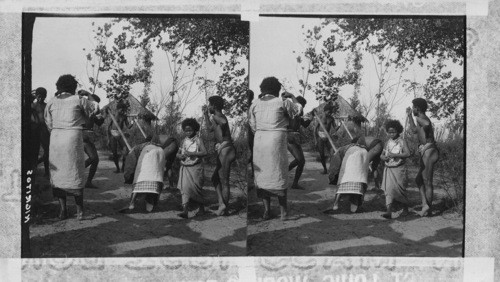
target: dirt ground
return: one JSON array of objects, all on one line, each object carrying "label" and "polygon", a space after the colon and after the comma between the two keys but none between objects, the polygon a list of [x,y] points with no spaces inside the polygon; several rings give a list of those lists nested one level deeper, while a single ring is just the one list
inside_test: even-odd
[{"label": "dirt ground", "polygon": [[[316,161],[317,153],[305,152],[306,160],[305,170],[299,183],[306,190],[288,190],[288,200],[290,220],[281,222],[279,208],[276,197],[271,199],[273,219],[266,221],[261,220],[263,208],[261,201],[257,198],[255,189],[249,191],[247,256],[306,256],[317,255],[340,256],[406,256],[437,257],[462,257],[463,230],[463,216],[446,208],[444,200],[446,193],[441,187],[436,186],[434,200],[436,210],[432,217],[422,218],[415,214],[390,220],[384,219],[381,215],[385,208],[385,199],[382,191],[375,190],[373,181],[369,184],[360,213],[350,213],[349,208],[349,201],[341,200],[339,211],[332,215],[324,214],[324,210],[332,207],[334,195],[334,186],[328,184],[328,177],[320,173],[322,170],[320,162]],[[416,211],[421,209],[420,195],[414,181],[417,168],[412,168],[409,173],[410,182],[408,193]],[[290,184],[295,171],[290,172]]]},{"label": "dirt ground", "polygon": [[[30,229],[32,257],[133,257],[142,256],[146,257],[165,256],[243,256],[246,252],[246,209],[247,199],[245,194],[240,188],[232,188],[231,195],[229,216],[219,217],[212,213],[217,209],[217,196],[210,179],[214,167],[205,166],[205,193],[211,204],[206,215],[195,217],[196,207],[189,213],[189,219],[183,219],[177,216],[181,209],[181,198],[179,190],[167,187],[160,196],[159,204],[152,213],[146,213],[143,201],[138,201],[135,214],[124,214],[117,212],[128,204],[132,186],[123,184],[123,174],[113,174],[114,166],[107,152],[99,152],[100,162],[94,181],[98,189],[84,189],[84,207],[87,214],[97,214],[97,218],[92,220],[76,221],[76,210],[73,197],[68,197],[69,219],[57,222],[58,204],[53,198],[50,187],[43,185],[49,182],[44,176],[36,177],[42,188],[38,208],[33,211],[35,217]],[[43,175],[42,164],[38,169],[38,174]],[[232,177],[232,187],[236,185],[233,181],[239,177]]]}]

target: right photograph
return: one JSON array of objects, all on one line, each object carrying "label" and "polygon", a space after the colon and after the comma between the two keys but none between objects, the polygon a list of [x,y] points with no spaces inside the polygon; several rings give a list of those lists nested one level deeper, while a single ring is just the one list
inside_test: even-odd
[{"label": "right photograph", "polygon": [[259,21],[250,23],[250,54],[248,126],[252,168],[248,183],[247,256],[382,256],[463,257],[465,193],[465,104],[465,66],[466,62],[465,35],[465,17],[408,17],[404,16],[318,17],[260,16]]}]

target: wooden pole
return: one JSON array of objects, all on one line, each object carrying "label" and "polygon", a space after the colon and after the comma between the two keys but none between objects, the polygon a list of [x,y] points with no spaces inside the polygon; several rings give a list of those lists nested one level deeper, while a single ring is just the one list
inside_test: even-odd
[{"label": "wooden pole", "polygon": [[405,123],[404,127],[403,138],[405,141],[407,132],[408,114],[405,119]]},{"label": "wooden pole", "polygon": [[343,120],[341,122],[348,134],[352,141],[354,139],[352,135],[349,130],[345,124]]},{"label": "wooden pole", "polygon": [[146,134],[141,126],[139,122],[139,118],[136,117],[136,123],[139,129],[144,137],[145,138],[147,138]]},{"label": "wooden pole", "polygon": [[125,136],[117,122],[113,114],[110,112],[109,114],[113,122],[120,134],[124,141],[126,145],[130,152],[132,149],[132,148],[128,142]]},{"label": "wooden pole", "polygon": [[332,139],[331,138],[331,137],[325,126],[321,120],[316,114],[315,116],[319,124],[323,130],[325,132],[330,143],[335,152],[339,151],[338,150],[334,144]]}]

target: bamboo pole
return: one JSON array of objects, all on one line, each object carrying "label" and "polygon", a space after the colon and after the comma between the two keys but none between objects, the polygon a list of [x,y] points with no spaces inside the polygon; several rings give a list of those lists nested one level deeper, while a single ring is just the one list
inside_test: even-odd
[{"label": "bamboo pole", "polygon": [[335,152],[339,151],[338,150],[334,144],[334,143],[330,135],[325,126],[321,120],[316,114],[315,116],[319,124],[323,130],[325,132],[330,143]]},{"label": "bamboo pole", "polygon": [[139,122],[139,118],[136,118],[136,123],[139,129],[144,137],[145,138],[147,138],[146,134],[141,126]]},{"label": "bamboo pole", "polygon": [[346,123],[342,120],[341,122],[348,134],[352,141],[354,139],[352,135],[349,130],[345,124]]},{"label": "bamboo pole", "polygon": [[403,139],[406,140],[407,130],[408,118],[408,114],[405,119],[405,122],[403,135]]},{"label": "bamboo pole", "polygon": [[109,114],[113,122],[120,134],[124,141],[126,145],[130,152],[132,149],[132,148],[128,142],[123,132],[117,122],[113,114],[110,112]]}]

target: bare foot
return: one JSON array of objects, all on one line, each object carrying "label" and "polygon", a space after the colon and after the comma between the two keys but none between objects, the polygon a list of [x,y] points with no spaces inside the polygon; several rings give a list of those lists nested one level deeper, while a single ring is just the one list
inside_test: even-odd
[{"label": "bare foot", "polygon": [[152,212],[154,207],[154,205],[150,203],[147,203],[146,201],[146,211],[148,212]]},{"label": "bare foot", "polygon": [[129,213],[134,209],[129,207],[131,206],[128,207],[125,207],[119,210],[119,213],[123,213],[125,214]]},{"label": "bare foot", "polygon": [[205,209],[200,209],[202,208],[198,209],[197,214],[196,212],[196,216],[202,216],[206,214]]},{"label": "bare foot", "polygon": [[305,188],[297,184],[296,185],[292,185],[291,188],[291,189],[304,190],[305,190]]},{"label": "bare foot", "polygon": [[227,215],[225,214],[227,213],[226,208],[227,208],[226,205],[222,204],[223,205],[220,205],[218,209],[215,213],[217,216]]},{"label": "bare foot", "polygon": [[354,213],[358,211],[359,206],[357,204],[351,203],[350,209],[352,213]]},{"label": "bare foot", "polygon": [[94,215],[85,215],[82,213],[78,213],[77,215],[77,219],[78,221],[89,220],[95,219],[98,216]]},{"label": "bare foot", "polygon": [[58,216],[59,221],[60,220],[64,220],[68,218],[67,210],[61,210]]},{"label": "bare foot", "polygon": [[401,213],[398,217],[405,217],[409,215],[409,211],[408,208],[404,208]]},{"label": "bare foot", "polygon": [[263,220],[269,220],[271,218],[270,215],[269,211],[265,210],[267,211],[264,211],[264,213],[262,217]]},{"label": "bare foot", "polygon": [[422,217],[426,217],[430,215],[431,211],[429,206],[423,206],[422,210],[419,213],[420,216]]},{"label": "bare foot", "polygon": [[281,220],[284,221],[288,220],[288,212],[286,211],[282,212],[281,213]]}]

